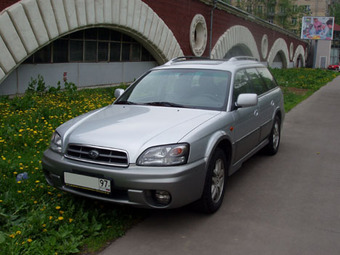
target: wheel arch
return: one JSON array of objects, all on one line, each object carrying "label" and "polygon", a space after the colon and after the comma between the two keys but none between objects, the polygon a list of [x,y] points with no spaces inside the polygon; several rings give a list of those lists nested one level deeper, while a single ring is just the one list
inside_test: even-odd
[{"label": "wheel arch", "polygon": [[231,164],[232,155],[233,151],[232,143],[229,138],[229,137],[225,135],[226,136],[222,136],[217,140],[216,140],[213,147],[207,151],[207,165],[208,165],[213,155],[217,148],[220,148],[225,154],[227,162],[227,171],[228,171],[227,175],[229,175],[229,171]]}]

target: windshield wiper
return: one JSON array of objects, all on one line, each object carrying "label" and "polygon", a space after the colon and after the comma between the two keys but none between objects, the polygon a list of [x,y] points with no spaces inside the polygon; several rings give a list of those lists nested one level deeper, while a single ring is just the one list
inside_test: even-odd
[{"label": "windshield wiper", "polygon": [[154,102],[145,103],[145,105],[160,106],[170,107],[174,107],[185,108],[185,106],[183,105],[173,103],[169,102],[161,101],[163,102],[156,102],[158,101]]},{"label": "windshield wiper", "polygon": [[115,102],[115,104],[124,104],[131,105],[135,105],[137,104],[131,101],[123,100],[121,101]]}]

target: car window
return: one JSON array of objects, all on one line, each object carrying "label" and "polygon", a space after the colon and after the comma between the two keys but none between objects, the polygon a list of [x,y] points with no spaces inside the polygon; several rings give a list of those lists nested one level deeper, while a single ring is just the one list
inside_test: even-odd
[{"label": "car window", "polygon": [[152,71],[132,85],[128,90],[116,103],[127,102],[137,104],[148,104],[168,106],[172,104],[173,105],[190,108],[211,109],[221,110],[225,108],[227,104],[228,94],[230,83],[230,73],[226,71],[193,69],[168,69],[164,70],[156,70]]},{"label": "car window", "polygon": [[250,68],[246,70],[246,71],[248,75],[253,89],[253,93],[255,93],[258,95],[260,95],[268,91],[266,84],[259,74],[256,68]]},{"label": "car window", "polygon": [[273,89],[273,88],[277,87],[276,81],[274,79],[270,72],[267,68],[257,68],[258,71],[260,75],[264,81],[269,90]]},{"label": "car window", "polygon": [[233,100],[235,103],[237,99],[240,94],[245,93],[254,93],[254,92],[249,81],[249,78],[245,70],[240,70],[235,73],[235,75],[233,89]]}]

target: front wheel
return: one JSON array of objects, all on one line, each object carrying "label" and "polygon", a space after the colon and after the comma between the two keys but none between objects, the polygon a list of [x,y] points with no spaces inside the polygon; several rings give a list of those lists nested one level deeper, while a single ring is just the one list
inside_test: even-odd
[{"label": "front wheel", "polygon": [[217,148],[212,157],[208,166],[206,178],[203,193],[201,198],[198,202],[201,210],[206,213],[213,213],[217,211],[220,207],[223,201],[225,191],[227,175],[227,162],[225,154],[221,149]]}]

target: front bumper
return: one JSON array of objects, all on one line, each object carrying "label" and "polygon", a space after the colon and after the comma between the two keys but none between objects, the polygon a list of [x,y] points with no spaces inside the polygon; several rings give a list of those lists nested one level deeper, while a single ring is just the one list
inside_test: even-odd
[{"label": "front bumper", "polygon": [[[42,161],[42,165],[45,176],[48,183],[53,186],[60,189],[74,194],[115,203],[127,204],[140,207],[151,208],[176,208],[186,205],[199,199],[202,194],[205,180],[206,170],[206,162],[203,160],[181,166],[165,167],[143,167],[132,164],[127,168],[122,168],[86,163],[69,159],[49,149],[44,152]],[[89,176],[108,179],[110,180],[112,189],[110,194],[106,194],[94,191],[72,187],[65,184],[64,177],[64,172],[74,173]],[[154,196],[155,191],[165,191],[171,194],[171,201],[166,205],[158,203]]]}]

